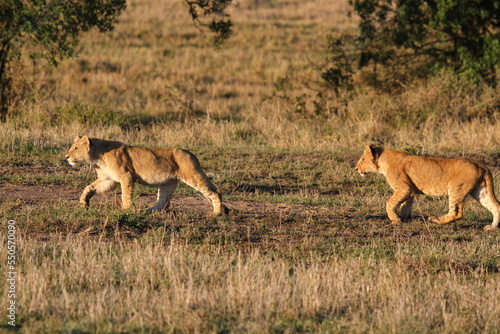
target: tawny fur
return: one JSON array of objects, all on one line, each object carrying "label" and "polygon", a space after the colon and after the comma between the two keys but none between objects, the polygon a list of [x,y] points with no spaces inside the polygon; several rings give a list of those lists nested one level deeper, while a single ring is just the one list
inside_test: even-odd
[{"label": "tawny fur", "polygon": [[110,141],[78,135],[65,157],[72,166],[84,162],[90,163],[95,169],[98,176],[97,180],[85,188],[80,198],[81,203],[87,207],[92,196],[114,189],[120,183],[122,191],[122,209],[130,209],[132,202],[133,183],[138,182],[145,185],[158,186],[157,203],[147,211],[165,210],[170,205],[170,196],[180,181],[185,183],[199,191],[212,202],[214,214],[228,214],[228,209],[222,204],[221,196],[205,174],[202,169],[197,158],[188,151],[176,148],[150,148],[129,146],[117,141]]},{"label": "tawny fur", "polygon": [[[492,175],[489,169],[483,164],[460,158],[454,159],[415,156],[381,147],[370,146],[366,147],[356,166],[356,170],[362,175],[371,172],[383,174],[394,191],[393,195],[386,204],[386,210],[389,218],[393,224],[400,224],[402,220],[406,220],[411,214],[415,194],[424,194],[432,196],[449,196],[449,212],[440,218],[428,217],[430,221],[440,224],[446,224],[462,217],[465,197],[469,194],[493,214],[493,221],[491,225],[486,226],[484,230],[493,230],[498,229],[500,218],[500,205],[495,196]],[[395,212],[399,205],[402,212],[400,216]]]}]

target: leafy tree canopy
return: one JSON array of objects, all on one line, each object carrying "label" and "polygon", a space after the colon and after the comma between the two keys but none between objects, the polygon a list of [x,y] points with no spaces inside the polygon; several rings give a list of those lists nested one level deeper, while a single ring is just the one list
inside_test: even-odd
[{"label": "leafy tree canopy", "polygon": [[[102,33],[113,29],[120,15],[126,7],[126,0],[0,0],[0,121],[5,120],[9,106],[9,102],[13,94],[11,87],[13,74],[9,70],[9,64],[22,53],[26,51],[25,46],[30,46],[33,52],[30,56],[45,59],[54,65],[66,58],[75,56],[80,33],[96,28]],[[207,26],[215,35],[214,42],[217,46],[230,36],[232,25],[229,16],[225,12],[226,8],[231,4],[232,0],[205,0],[193,1],[185,0],[188,6],[189,12],[193,20],[201,26]]]},{"label": "leafy tree canopy", "polygon": [[7,51],[19,51],[19,47],[25,43],[32,42],[43,47],[43,56],[55,64],[62,59],[74,55],[76,46],[78,42],[78,37],[81,32],[85,32],[95,27],[102,32],[111,30],[117,21],[117,18],[125,8],[126,4],[125,0],[32,0],[28,1],[12,0],[2,0],[0,6],[0,54],[7,56]]},{"label": "leafy tree canopy", "polygon": [[371,67],[375,73],[378,67],[389,69],[400,68],[427,69],[427,73],[437,68],[450,67],[457,73],[472,79],[481,79],[494,86],[498,79],[497,75],[500,58],[500,2],[496,0],[350,0],[353,10],[360,18],[358,34],[353,36],[330,37],[330,45],[332,66],[323,73],[323,78],[335,87],[349,84],[354,73],[361,69]]},{"label": "leafy tree canopy", "polygon": [[[227,8],[232,4],[232,0],[203,0],[195,1],[185,0],[189,7],[189,13],[194,21],[201,25],[206,26],[215,34],[214,39],[214,44],[219,47],[223,42],[229,38],[232,33],[232,23],[229,16],[226,12]],[[202,23],[200,19],[201,15],[203,17],[212,17],[210,23]]]},{"label": "leafy tree canopy", "polygon": [[47,59],[50,63],[55,65],[64,58],[74,56],[79,34],[95,27],[102,32],[111,30],[116,23],[119,16],[126,6],[126,0],[0,0],[0,119],[5,120],[8,108],[11,86],[11,80],[8,65],[14,58],[19,56],[24,46],[29,45],[36,46],[37,56]]}]

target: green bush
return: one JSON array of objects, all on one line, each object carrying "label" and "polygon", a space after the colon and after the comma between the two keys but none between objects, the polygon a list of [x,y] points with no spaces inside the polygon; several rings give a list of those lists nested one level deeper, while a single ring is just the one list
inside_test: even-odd
[{"label": "green bush", "polygon": [[346,35],[330,37],[329,44],[331,65],[323,73],[323,79],[335,87],[347,85],[354,74],[363,69],[370,69],[377,80],[386,72],[388,81],[404,80],[410,77],[433,74],[436,69],[449,68],[468,79],[483,80],[492,85],[496,85],[498,79],[497,74],[500,57],[500,2],[493,0],[403,0],[395,2],[391,0],[350,0],[353,10],[360,18],[357,36]]}]

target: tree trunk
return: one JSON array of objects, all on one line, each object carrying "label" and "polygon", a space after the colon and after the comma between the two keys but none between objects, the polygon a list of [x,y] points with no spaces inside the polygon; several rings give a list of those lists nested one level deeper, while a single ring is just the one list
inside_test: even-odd
[{"label": "tree trunk", "polygon": [[5,122],[8,112],[9,107],[8,104],[8,97],[10,89],[10,79],[8,76],[7,70],[8,54],[10,47],[9,45],[3,45],[0,49],[0,122]]}]

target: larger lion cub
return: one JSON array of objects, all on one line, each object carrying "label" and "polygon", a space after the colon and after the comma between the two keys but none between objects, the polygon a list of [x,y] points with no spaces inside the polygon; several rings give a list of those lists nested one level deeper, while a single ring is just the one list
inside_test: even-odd
[{"label": "larger lion cub", "polygon": [[145,185],[158,186],[157,203],[147,211],[164,210],[169,206],[170,197],[180,180],[199,191],[213,203],[214,214],[228,214],[228,209],[221,203],[221,196],[202,170],[198,160],[192,153],[181,149],[173,148],[150,148],[129,146],[117,141],[110,141],[93,138],[77,136],[65,157],[72,166],[82,162],[89,162],[95,169],[98,176],[97,180],[85,188],[80,198],[81,203],[88,206],[91,198],[94,194],[100,194],[115,188],[120,184],[122,191],[122,209],[130,208],[132,201],[132,192],[134,183],[138,182]]},{"label": "larger lion cub", "polygon": [[[492,175],[489,169],[482,164],[464,159],[451,159],[415,156],[381,147],[370,146],[366,147],[356,166],[356,170],[363,176],[369,172],[375,172],[383,174],[394,191],[393,195],[386,204],[386,210],[389,218],[393,224],[398,224],[410,216],[415,194],[424,194],[432,196],[449,196],[449,212],[440,218],[429,217],[430,221],[440,224],[446,224],[462,217],[465,197],[469,194],[493,214],[493,221],[491,225],[486,226],[484,230],[491,230],[498,229],[500,218],[500,205],[495,196]],[[401,210],[401,218],[395,211],[399,205]]]}]

